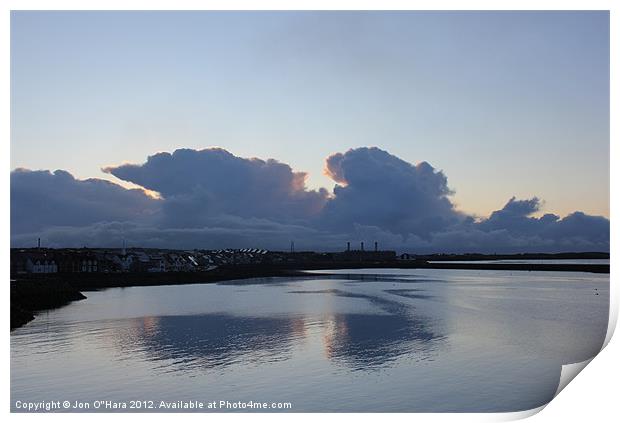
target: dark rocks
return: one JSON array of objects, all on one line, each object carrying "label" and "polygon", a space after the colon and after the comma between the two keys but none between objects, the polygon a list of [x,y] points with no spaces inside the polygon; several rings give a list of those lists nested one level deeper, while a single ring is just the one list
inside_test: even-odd
[{"label": "dark rocks", "polygon": [[25,324],[34,319],[34,315],[32,312],[25,310],[18,306],[11,304],[10,309],[10,326],[11,330],[12,330]]},{"label": "dark rocks", "polygon": [[60,307],[73,301],[87,298],[69,283],[53,279],[40,279],[38,280],[23,280],[11,281],[11,309],[10,322],[11,330],[21,326],[34,319],[34,313],[38,311]]}]

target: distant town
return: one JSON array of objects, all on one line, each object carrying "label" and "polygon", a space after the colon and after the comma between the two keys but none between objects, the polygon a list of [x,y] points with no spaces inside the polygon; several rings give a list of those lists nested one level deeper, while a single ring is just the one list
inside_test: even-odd
[{"label": "distant town", "polygon": [[[90,273],[127,273],[198,272],[208,272],[223,266],[248,265],[277,265],[328,262],[389,262],[397,259],[396,251],[379,251],[377,242],[372,251],[366,251],[362,242],[359,250],[352,250],[349,243],[346,251],[333,253],[301,252],[290,251],[280,252],[254,248],[210,250],[181,250],[138,248],[120,248],[116,249],[102,248],[65,248],[61,249],[39,248],[11,249],[11,274]],[[408,259],[409,255],[402,256]]]},{"label": "distant town", "polygon": [[[307,270],[324,270],[324,277],[339,277],[328,273],[330,269],[349,269],[372,268],[377,270],[389,268],[546,271],[568,271],[609,273],[609,253],[516,254],[508,255],[460,254],[442,254],[420,255],[405,253],[398,254],[391,250],[380,250],[377,241],[369,251],[361,241],[358,249],[352,249],[350,241],[342,252],[295,251],[293,242],[289,251],[271,251],[255,248],[208,250],[184,250],[141,248],[26,248],[12,248],[10,257],[11,277],[11,331],[33,319],[38,311],[59,307],[70,302],[86,298],[82,292],[115,287],[204,283],[253,278],[278,277],[308,277]],[[526,260],[560,260],[565,262],[533,263]],[[589,263],[590,259],[604,259],[607,263]],[[585,263],[570,261],[587,259]]]},{"label": "distant town", "polygon": [[38,247],[32,248],[11,248],[10,264],[11,275],[88,273],[111,274],[131,273],[210,272],[223,267],[228,268],[242,266],[287,267],[300,269],[305,266],[311,268],[324,266],[330,268],[340,265],[375,265],[383,267],[387,264],[410,267],[416,265],[427,267],[430,262],[445,262],[461,260],[471,261],[517,259],[527,260],[536,259],[609,259],[609,253],[601,252],[545,254],[454,254],[435,254],[425,255],[404,253],[398,254],[392,250],[380,250],[376,241],[372,249],[366,250],[362,241],[357,249],[351,249],[351,243],[347,243],[345,250],[340,252],[322,252],[306,251],[296,252],[291,245],[291,251],[271,251],[255,248],[208,250],[182,250],[143,248],[67,248],[56,249]]}]

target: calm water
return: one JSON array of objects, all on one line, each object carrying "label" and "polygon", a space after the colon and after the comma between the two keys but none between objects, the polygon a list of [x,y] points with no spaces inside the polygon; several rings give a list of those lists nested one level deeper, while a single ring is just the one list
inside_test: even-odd
[{"label": "calm water", "polygon": [[609,276],[584,273],[377,269],[341,271],[338,277],[315,276],[307,279],[268,278],[204,285],[137,287],[85,293],[89,299],[38,315],[34,321],[11,333],[11,407],[15,411],[15,401],[167,400],[291,402],[293,411],[515,411],[533,408],[550,401],[557,387],[562,364],[585,360],[599,351],[606,333],[609,298]]},{"label": "calm water", "polygon": [[500,264],[573,264],[610,264],[610,259],[506,259],[504,260],[479,260],[471,261],[473,260],[435,261],[429,261],[429,263],[458,263],[491,264],[495,263]]}]

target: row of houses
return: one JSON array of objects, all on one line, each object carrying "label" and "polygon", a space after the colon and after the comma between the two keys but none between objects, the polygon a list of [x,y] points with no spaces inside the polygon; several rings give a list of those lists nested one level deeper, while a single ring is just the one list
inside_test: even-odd
[{"label": "row of houses", "polygon": [[156,250],[150,249],[113,250],[97,249],[48,249],[35,248],[31,249],[11,249],[11,274],[36,273],[109,273],[132,272],[176,272],[209,271],[226,264],[251,264],[263,262],[268,254],[266,250],[253,249],[204,251],[197,250],[189,251]]},{"label": "row of houses", "polygon": [[[36,274],[59,273],[111,273],[134,272],[180,272],[209,271],[221,266],[269,264],[280,265],[315,265],[321,263],[366,262],[390,262],[397,259],[395,251],[380,251],[375,247],[375,251],[355,250],[347,249],[346,251],[329,253],[306,251],[308,252],[273,252],[261,249],[184,250],[134,249],[54,249],[36,248],[11,250],[11,274],[31,273]],[[404,254],[397,258],[403,260],[415,259],[415,256]]]},{"label": "row of houses", "polygon": [[85,253],[73,254],[65,252],[38,249],[36,250],[11,250],[11,273],[76,273],[80,272],[87,273],[98,272],[98,261],[96,255]]}]

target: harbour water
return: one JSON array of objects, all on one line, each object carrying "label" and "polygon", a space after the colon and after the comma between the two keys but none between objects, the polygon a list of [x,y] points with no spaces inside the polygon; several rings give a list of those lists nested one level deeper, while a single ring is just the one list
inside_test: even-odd
[{"label": "harbour water", "polygon": [[207,284],[121,288],[85,293],[88,298],[38,315],[35,320],[11,333],[11,409],[20,411],[15,402],[62,401],[91,403],[98,401],[211,401],[290,403],[289,412],[482,412],[517,411],[535,408],[551,400],[557,388],[562,364],[587,360],[600,350],[607,330],[609,299],[609,275],[560,272],[529,272],[417,269],[334,270],[335,277],[314,272],[306,278],[266,278]]},{"label": "harbour water", "polygon": [[587,265],[591,264],[596,265],[610,265],[610,259],[500,259],[498,260],[467,260],[429,261],[429,263],[441,263],[464,264],[578,264]]}]

